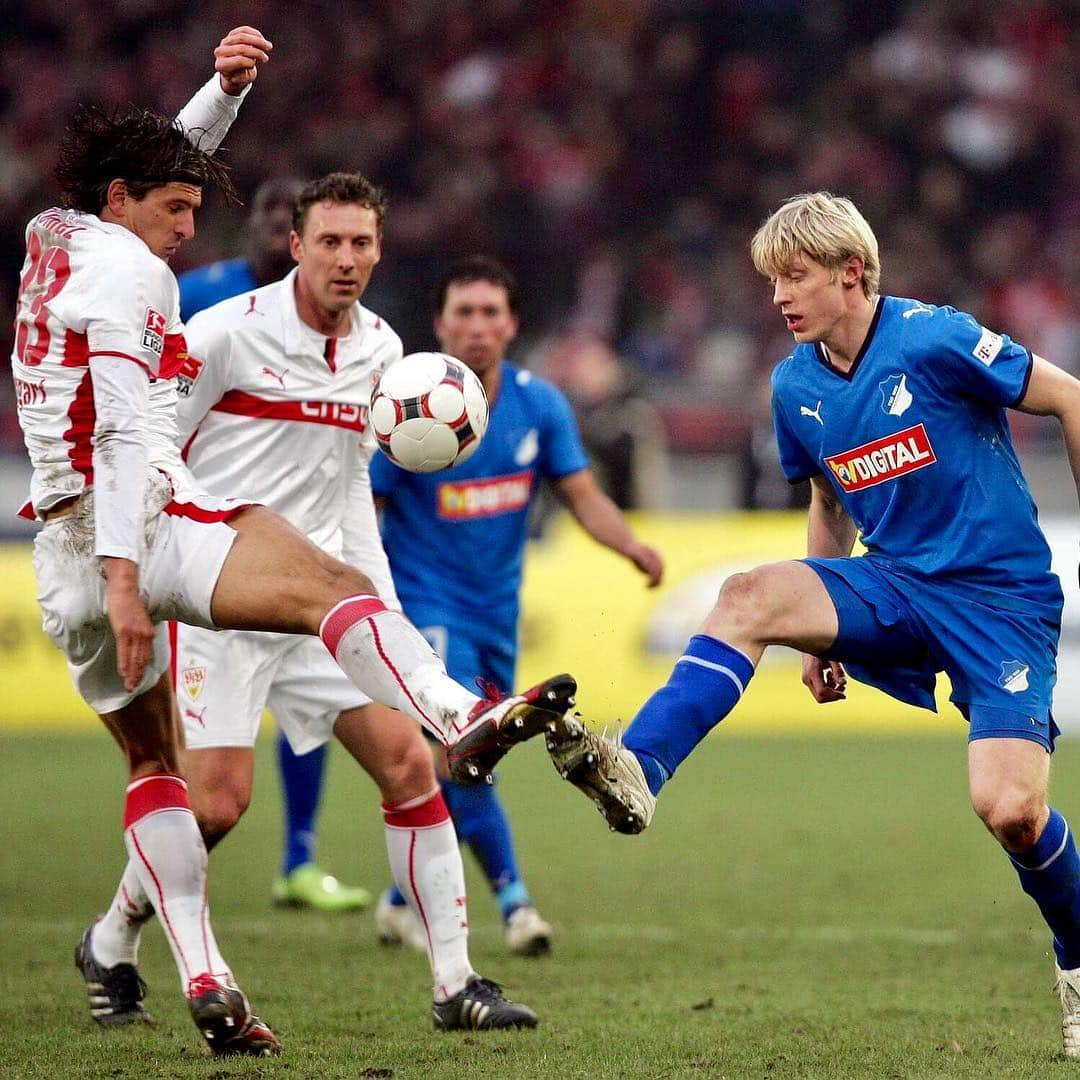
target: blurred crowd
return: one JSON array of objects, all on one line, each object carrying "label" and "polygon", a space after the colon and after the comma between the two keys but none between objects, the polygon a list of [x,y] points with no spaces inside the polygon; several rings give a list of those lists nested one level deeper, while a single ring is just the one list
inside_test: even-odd
[{"label": "blurred crowd", "polygon": [[[450,257],[482,250],[511,263],[524,285],[522,358],[563,383],[583,408],[633,399],[655,411],[641,426],[683,452],[728,452],[767,456],[767,374],[791,343],[746,255],[749,236],[770,210],[787,195],[820,187],[854,197],[876,229],[883,249],[883,291],[961,306],[1071,370],[1080,370],[1080,5],[1062,0],[969,0],[964,4],[843,0],[400,0],[378,2],[112,0],[40,0],[4,9],[0,55],[0,311],[8,335],[26,218],[56,198],[50,172],[63,120],[76,100],[137,101],[175,111],[208,72],[210,50],[227,27],[244,20],[266,32],[276,49],[226,145],[239,190],[247,197],[266,176],[358,169],[386,187],[391,200],[382,262],[365,301],[395,324],[410,350],[431,345],[426,289]],[[245,213],[212,194],[175,270],[238,253]],[[19,445],[8,379],[0,387],[0,445]],[[610,354],[617,370],[601,380],[574,351]],[[755,492],[750,481],[745,501],[783,502],[785,492]]]}]

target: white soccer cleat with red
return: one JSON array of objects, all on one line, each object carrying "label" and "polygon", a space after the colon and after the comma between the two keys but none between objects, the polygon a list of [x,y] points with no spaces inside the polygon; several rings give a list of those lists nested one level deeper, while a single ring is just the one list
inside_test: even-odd
[{"label": "white soccer cleat with red", "polygon": [[239,989],[208,973],[193,977],[189,984],[187,994],[189,1009],[193,1019],[214,1057],[239,1056],[253,1056],[262,1057],[280,1054],[282,1049],[281,1043],[269,1027],[252,1013],[246,997]]},{"label": "white soccer cleat with red", "polygon": [[1055,989],[1059,996],[1062,1010],[1062,1031],[1065,1058],[1080,1060],[1080,969],[1063,970],[1055,965],[1056,980]]},{"label": "white soccer cleat with red", "polygon": [[447,748],[447,758],[451,776],[458,783],[470,785],[483,781],[493,783],[493,769],[510,748],[545,731],[551,731],[575,703],[576,681],[569,674],[562,674],[544,681],[521,694],[499,699],[479,700],[469,715],[467,725],[457,741]]}]

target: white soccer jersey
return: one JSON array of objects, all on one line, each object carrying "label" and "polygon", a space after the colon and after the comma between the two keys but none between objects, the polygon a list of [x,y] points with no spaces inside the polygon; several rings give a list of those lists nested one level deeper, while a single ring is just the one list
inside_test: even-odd
[{"label": "white soccer jersey", "polygon": [[33,467],[30,504],[37,515],[93,484],[92,450],[96,416],[89,364],[91,356],[123,356],[144,369],[154,382],[150,394],[151,413],[147,423],[150,463],[171,472],[177,458],[167,438],[175,426],[170,407],[175,394],[169,382],[178,367],[184,349],[176,281],[168,267],[133,232],[88,213],[51,208],[32,219],[26,229],[27,256],[22,270],[15,322],[15,346],[12,359],[18,414]]},{"label": "white soccer jersey", "polygon": [[184,459],[200,487],[213,494],[230,495],[267,505],[288,519],[322,549],[360,568],[371,577],[383,599],[397,604],[375,517],[367,465],[376,445],[367,413],[374,374],[403,353],[400,338],[381,318],[358,303],[351,309],[352,328],[344,338],[326,338],[300,321],[294,297],[295,270],[281,281],[217,304],[193,317],[186,327],[188,353],[177,375],[177,419]]}]

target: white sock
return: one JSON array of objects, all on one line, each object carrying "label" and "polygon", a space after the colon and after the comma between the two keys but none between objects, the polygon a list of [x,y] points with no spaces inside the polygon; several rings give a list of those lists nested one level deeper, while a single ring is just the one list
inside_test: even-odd
[{"label": "white sock", "polygon": [[232,978],[220,953],[209,920],[207,901],[207,852],[187,798],[186,783],[177,776],[156,774],[134,782],[129,786],[125,811],[125,842],[136,873],[160,920],[176,962],[184,995],[192,978],[207,972],[222,978]]},{"label": "white sock", "polygon": [[380,599],[373,596],[354,596],[341,601],[325,616],[320,627],[320,636],[339,665],[354,684],[373,700],[398,709],[413,717],[445,744],[456,740],[478,698],[449,677],[441,660],[415,628],[400,613],[387,609]]},{"label": "white sock", "polygon": [[109,969],[119,963],[137,964],[138,949],[142,926],[154,915],[154,909],[140,881],[133,863],[129,860],[126,866],[116,894],[107,912],[93,927],[91,939],[91,950],[95,959]]},{"label": "white sock", "polygon": [[399,889],[406,898],[424,929],[433,976],[435,1001],[445,1001],[460,991],[473,971],[467,949],[468,928],[464,873],[457,836],[440,789],[436,788],[434,792],[406,802],[383,806],[388,854],[392,872]]}]

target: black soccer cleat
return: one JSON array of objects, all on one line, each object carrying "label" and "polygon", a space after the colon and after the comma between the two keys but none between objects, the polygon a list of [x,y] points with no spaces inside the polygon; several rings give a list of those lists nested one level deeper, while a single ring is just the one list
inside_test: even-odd
[{"label": "black soccer cleat", "polygon": [[535,1028],[538,1023],[538,1016],[529,1007],[506,1000],[499,986],[492,981],[474,974],[469,977],[464,988],[446,1002],[433,1002],[433,1025],[438,1030],[483,1030],[525,1028]]},{"label": "black soccer cleat", "polygon": [[98,1024],[108,1027],[140,1023],[153,1024],[152,1017],[141,1004],[148,990],[135,966],[128,963],[120,963],[108,969],[93,958],[91,939],[95,920],[85,931],[74,952],[74,964],[84,977],[89,998],[91,1016]]},{"label": "black soccer cleat", "polygon": [[187,993],[189,1008],[193,1019],[214,1057],[239,1056],[269,1056],[281,1053],[281,1044],[271,1029],[251,1012],[249,1003],[242,991],[207,973],[195,977],[190,981]]},{"label": "black soccer cleat", "polygon": [[462,737],[446,750],[451,778],[460,784],[473,785],[483,781],[492,784],[494,767],[512,747],[554,727],[575,703],[576,680],[568,674],[561,674],[540,683],[519,695],[493,700],[478,701],[469,716],[470,723]]}]

